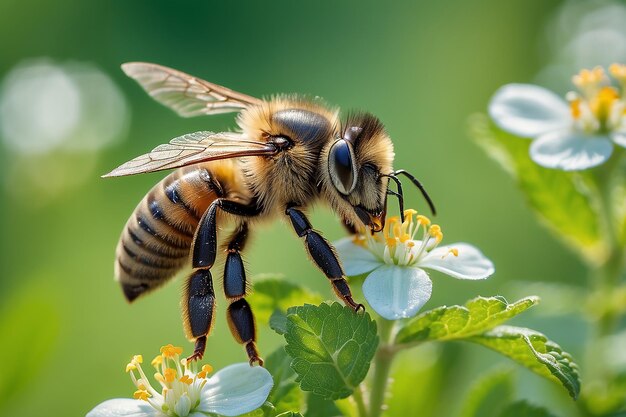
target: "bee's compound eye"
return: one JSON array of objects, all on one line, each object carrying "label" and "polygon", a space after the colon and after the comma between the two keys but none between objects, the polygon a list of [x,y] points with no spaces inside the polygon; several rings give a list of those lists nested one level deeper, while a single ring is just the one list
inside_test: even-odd
[{"label": "bee's compound eye", "polygon": [[338,139],[332,146],[329,153],[329,173],[334,186],[341,193],[346,195],[352,192],[356,186],[357,172],[355,164],[353,151],[349,143],[343,139]]}]

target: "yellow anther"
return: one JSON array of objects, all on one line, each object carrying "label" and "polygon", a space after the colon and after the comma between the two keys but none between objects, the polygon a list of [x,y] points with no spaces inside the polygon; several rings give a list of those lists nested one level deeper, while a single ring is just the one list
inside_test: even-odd
[{"label": "yellow anther", "polygon": [[138,390],[146,390],[146,386],[142,383],[139,383],[137,386]]},{"label": "yellow anther", "polygon": [[415,242],[413,241],[409,241],[408,243],[407,241],[407,245],[410,249],[411,248],[415,246]]},{"label": "yellow anther", "polygon": [[400,242],[403,243],[404,243],[410,240],[411,238],[411,236],[409,234],[405,233],[399,237]]},{"label": "yellow anther", "polygon": [[405,208],[404,213],[405,218],[410,218],[418,213],[416,210],[412,209],[406,209]]},{"label": "yellow anther", "polygon": [[180,363],[183,367],[187,367],[187,360],[186,358],[182,358],[180,361]]},{"label": "yellow anther", "polygon": [[416,220],[418,223],[424,227],[426,227],[430,226],[431,222],[430,219],[425,216],[421,215],[417,215]]},{"label": "yellow anther", "polygon": [[130,361],[139,364],[143,363],[143,359],[142,355],[134,355],[132,361]]},{"label": "yellow anther", "polygon": [[578,98],[577,98],[570,101],[570,108],[571,114],[574,119],[576,119],[580,118],[581,114],[581,107],[582,100]]},{"label": "yellow anther", "polygon": [[589,87],[596,87],[605,80],[605,73],[603,69],[599,66],[590,70],[586,69],[581,70],[577,75],[573,76],[572,81],[577,87],[581,89],[585,89]]},{"label": "yellow anther", "polygon": [[167,382],[173,382],[176,378],[176,370],[171,368],[166,368],[164,371],[164,377]]},{"label": "yellow anther", "polygon": [[193,383],[193,379],[187,375],[183,375],[179,380],[179,381],[188,385],[190,385]]},{"label": "yellow anther", "polygon": [[151,365],[155,367],[157,367],[161,364],[162,364],[163,359],[162,355],[158,355],[151,361]]},{"label": "yellow anther", "polygon": [[458,257],[459,252],[457,248],[450,248],[446,254],[441,257],[441,259],[445,259],[448,255],[452,254],[453,256]]},{"label": "yellow anther", "polygon": [[181,347],[176,347],[171,344],[168,344],[168,345],[161,347],[160,352],[167,358],[173,358],[177,355],[179,355],[183,352]]},{"label": "yellow anther", "polygon": [[626,65],[614,63],[609,67],[609,71],[610,73],[613,77],[621,82],[626,82]]},{"label": "yellow anther", "polygon": [[158,372],[154,374],[154,379],[158,381],[157,382],[161,383],[165,383],[165,379],[163,375],[160,373]]},{"label": "yellow anther", "polygon": [[210,373],[213,371],[213,367],[211,365],[207,364],[203,365],[202,368],[201,368],[203,372]]},{"label": "yellow anther", "polygon": [[147,401],[147,400],[150,396],[150,394],[145,390],[138,390],[134,392],[133,397],[136,399]]},{"label": "yellow anther", "polygon": [[394,238],[386,238],[386,245],[390,247],[392,247],[396,244],[397,240]]},{"label": "yellow anther", "polygon": [[441,228],[439,225],[435,224],[433,224],[428,230],[429,234],[433,235],[442,233],[441,232]]},{"label": "yellow anther", "polygon": [[591,100],[590,105],[592,111],[596,116],[600,120],[606,120],[610,114],[612,106],[615,100],[619,99],[619,93],[612,87],[607,86],[600,89],[595,97]]},{"label": "yellow anther", "polygon": [[137,369],[136,365],[132,362],[126,365],[125,372],[129,373],[127,372],[133,371]]},{"label": "yellow anther", "polygon": [[433,237],[436,240],[437,244],[441,242],[443,238],[443,234],[439,225],[434,224],[433,223],[428,230],[429,235]]}]

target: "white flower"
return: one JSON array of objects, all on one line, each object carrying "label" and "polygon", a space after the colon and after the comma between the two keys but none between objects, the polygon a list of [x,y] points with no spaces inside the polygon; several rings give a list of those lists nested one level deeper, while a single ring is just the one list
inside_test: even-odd
[{"label": "white flower", "polygon": [[137,389],[133,395],[134,399],[114,399],[103,402],[90,411],[86,417],[155,417],[176,416],[204,417],[210,415],[236,416],[255,410],[264,404],[273,385],[272,377],[267,370],[259,366],[252,367],[247,363],[233,364],[219,371],[212,376],[207,378],[212,369],[209,365],[205,365],[196,373],[196,362],[188,364],[186,359],[178,359],[183,348],[175,347],[170,344],[161,348],[161,353],[151,362],[157,371],[153,377],[161,386],[160,392],[152,387],[141,366],[143,359],[141,355],[135,355],[126,368]]},{"label": "white flower", "polygon": [[517,136],[534,139],[530,147],[530,158],[541,166],[569,171],[586,169],[602,164],[611,156],[615,144],[626,148],[626,65],[612,64],[609,69],[610,73],[619,82],[619,89],[611,85],[603,69],[599,67],[589,70],[583,70],[572,79],[579,92],[569,92],[566,97],[570,105],[552,92],[539,86],[524,84],[509,84],[502,87],[495,93],[489,105],[490,116],[500,128]]},{"label": "white flower", "polygon": [[[372,308],[381,316],[389,320],[413,317],[430,298],[432,291],[432,283],[428,275],[422,268],[433,269],[459,279],[477,280],[486,278],[494,273],[494,265],[475,247],[466,243],[460,243],[444,246],[438,246],[444,236],[439,225],[431,225],[430,220],[411,209],[404,211],[405,219],[403,223],[396,217],[389,218],[382,232],[377,234],[366,233],[352,237],[345,238],[336,243],[336,248],[344,262],[345,271],[348,276],[356,276],[372,271],[365,280],[362,288],[365,297]],[[415,235],[422,230],[421,240],[414,240]]]}]

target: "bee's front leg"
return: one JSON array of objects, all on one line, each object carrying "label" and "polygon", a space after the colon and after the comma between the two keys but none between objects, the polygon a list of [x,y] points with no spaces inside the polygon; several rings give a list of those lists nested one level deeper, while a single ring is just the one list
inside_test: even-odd
[{"label": "bee's front leg", "polygon": [[[187,360],[201,359],[204,353],[206,345],[206,339],[213,325],[215,297],[210,269],[214,264],[217,254],[217,210],[219,209],[236,216],[247,217],[258,215],[260,211],[256,204],[247,205],[221,198],[215,200],[209,207],[202,217],[195,236],[192,249],[192,266],[194,270],[188,279],[184,292],[182,306],[186,333],[189,339],[195,339],[195,347],[194,352]],[[237,309],[238,304],[232,303],[229,309],[229,315],[240,313],[243,309]],[[246,345],[247,351],[251,350]]]},{"label": "bee's front leg", "polygon": [[289,216],[293,227],[299,237],[304,237],[306,247],[309,254],[317,266],[326,276],[330,280],[335,292],[345,303],[356,311],[361,310],[365,310],[363,304],[357,304],[353,299],[341,265],[334,249],[324,237],[318,232],[312,229],[312,227],[304,213],[292,206],[287,208],[285,213]]}]

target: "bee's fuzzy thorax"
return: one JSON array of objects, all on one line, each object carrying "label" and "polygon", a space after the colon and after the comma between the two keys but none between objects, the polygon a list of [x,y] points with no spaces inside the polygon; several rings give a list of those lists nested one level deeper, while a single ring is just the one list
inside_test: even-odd
[{"label": "bee's fuzzy thorax", "polygon": [[[293,141],[293,147],[287,151],[270,158],[243,158],[244,173],[255,173],[247,176],[250,187],[268,212],[277,209],[283,210],[287,204],[306,205],[317,195],[316,182],[316,174],[319,154],[322,147],[337,130],[338,122],[338,111],[330,108],[320,101],[307,99],[301,96],[278,96],[257,106],[252,106],[241,113],[237,121],[245,136],[253,140],[264,141],[271,137],[284,136]],[[294,111],[314,115],[319,124],[311,137],[304,141],[299,132],[277,119],[276,115],[286,111]]]}]

